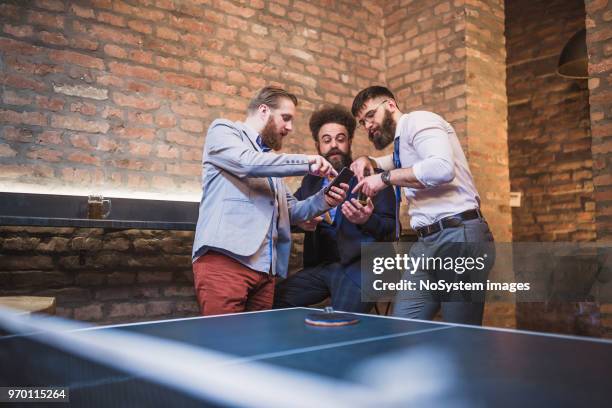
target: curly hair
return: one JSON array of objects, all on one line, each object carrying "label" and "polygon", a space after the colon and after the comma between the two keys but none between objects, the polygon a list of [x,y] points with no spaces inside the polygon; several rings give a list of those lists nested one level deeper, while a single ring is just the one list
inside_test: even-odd
[{"label": "curly hair", "polygon": [[321,127],[329,123],[335,123],[343,126],[347,129],[349,140],[352,140],[356,126],[356,120],[347,109],[339,105],[331,106],[324,107],[319,110],[314,112],[310,118],[309,125],[313,139],[318,143],[318,134]]}]

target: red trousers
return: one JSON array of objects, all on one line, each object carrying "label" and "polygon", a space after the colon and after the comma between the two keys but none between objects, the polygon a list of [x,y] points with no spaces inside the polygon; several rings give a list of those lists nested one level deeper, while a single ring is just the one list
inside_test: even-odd
[{"label": "red trousers", "polygon": [[275,278],[269,274],[254,271],[228,256],[212,251],[210,251],[197,259],[193,266],[195,290],[202,315],[211,315],[235,313],[250,311],[271,309],[273,302],[275,282]]}]

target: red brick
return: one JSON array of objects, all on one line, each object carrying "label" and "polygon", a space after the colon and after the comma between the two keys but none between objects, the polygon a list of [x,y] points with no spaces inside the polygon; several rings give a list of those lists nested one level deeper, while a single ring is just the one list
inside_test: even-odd
[{"label": "red brick", "polygon": [[136,62],[149,65],[152,64],[153,59],[154,55],[153,53],[147,51],[135,50],[134,50],[129,53],[129,57],[128,58]]},{"label": "red brick", "polygon": [[154,139],[156,135],[155,133],[155,129],[147,128],[133,127],[135,128],[127,127],[120,127],[112,130],[116,135],[122,138],[129,139],[134,139],[150,141]]},{"label": "red brick", "polygon": [[152,150],[152,146],[150,144],[137,142],[130,142],[129,145],[129,151],[130,155],[135,156],[149,156]]},{"label": "red brick", "polygon": [[64,46],[68,44],[68,40],[62,34],[58,33],[52,33],[44,31],[43,31],[39,33],[39,35],[40,39],[44,42],[50,44],[60,46]]},{"label": "red brick", "polygon": [[152,125],[153,123],[153,115],[149,113],[138,112],[134,112],[130,111],[129,113],[128,111],[128,121],[137,124]]},{"label": "red brick", "polygon": [[28,95],[24,95],[10,90],[6,90],[2,95],[2,100],[4,104],[21,106],[26,105],[32,104],[33,98]]},{"label": "red brick", "polygon": [[100,137],[98,140],[96,148],[98,150],[106,152],[115,152],[119,147],[119,145],[116,140],[106,137]]},{"label": "red brick", "polygon": [[119,13],[126,14],[136,17],[142,18],[147,20],[158,21],[162,20],[165,16],[165,13],[160,11],[148,8],[142,7],[135,7],[125,3],[125,2],[118,0],[113,2],[113,10]]},{"label": "red brick", "polygon": [[71,153],[66,156],[67,161],[91,165],[101,165],[101,160],[97,157],[90,154],[83,153],[79,152],[74,152],[76,153]]},{"label": "red brick", "polygon": [[86,120],[76,116],[65,116],[56,114],[51,116],[51,126],[55,128],[59,128],[86,132],[91,133],[105,133],[109,130],[109,125],[107,122],[103,121]]},{"label": "red brick", "polygon": [[175,30],[165,27],[161,26],[156,28],[156,35],[161,38],[174,41],[178,41],[181,37],[180,33]]},{"label": "red brick", "polygon": [[108,316],[109,318],[118,317],[123,317],[121,318],[130,317],[143,317],[146,315],[146,311],[145,304],[137,303],[114,303],[110,305],[110,310]]},{"label": "red brick", "polygon": [[92,147],[91,141],[90,141],[88,136],[83,134],[74,134],[69,137],[71,145],[77,148],[85,149],[86,150],[90,150]]},{"label": "red brick", "polygon": [[45,83],[32,79],[27,78],[22,75],[6,74],[0,73],[0,84],[22,89],[30,89],[38,92],[42,92],[46,91],[47,87]]},{"label": "red brick", "polygon": [[129,95],[117,92],[113,92],[112,97],[113,101],[120,106],[124,106],[131,107],[147,111],[159,108],[161,102],[159,99],[152,97],[146,97],[133,95]]},{"label": "red brick", "polygon": [[96,41],[85,38],[82,38],[78,37],[80,38],[73,38],[70,40],[70,44],[73,48],[77,48],[89,50],[94,51],[98,49],[99,43]]},{"label": "red brick", "polygon": [[62,161],[63,152],[62,151],[46,148],[34,147],[25,155],[30,159],[37,160],[41,160],[47,162],[58,162]]},{"label": "red brick", "polygon": [[202,106],[193,104],[177,103],[172,103],[171,106],[172,111],[180,115],[189,116],[193,116],[203,118],[208,118],[208,109]]},{"label": "red brick", "polygon": [[88,116],[92,116],[96,114],[96,110],[97,110],[96,106],[90,103],[84,102],[78,102],[76,103],[72,103],[70,106],[70,111],[80,113]]},{"label": "red brick", "polygon": [[30,11],[27,14],[27,19],[29,23],[37,25],[41,25],[49,27],[55,29],[64,29],[64,19],[59,15],[44,12]]},{"label": "red brick", "polygon": [[111,13],[105,12],[98,12],[96,19],[101,22],[120,27],[124,27],[126,25],[125,18]]},{"label": "red brick", "polygon": [[18,112],[10,110],[0,109],[0,123],[5,123],[19,125],[30,125],[45,126],[47,123],[47,118],[45,114],[37,112]]},{"label": "red brick", "polygon": [[190,135],[183,132],[177,131],[168,131],[166,135],[166,139],[168,142],[175,143],[181,145],[193,146],[197,146],[202,147],[202,142],[199,137]]},{"label": "red brick", "polygon": [[108,44],[104,46],[104,52],[110,56],[123,59],[127,58],[128,53],[126,49],[122,47],[112,44]]},{"label": "red brick", "polygon": [[151,34],[153,30],[152,26],[150,23],[144,22],[140,20],[130,20],[127,24],[129,28],[130,28],[135,31],[146,34]]},{"label": "red brick", "polygon": [[111,27],[95,24],[94,23],[88,31],[95,37],[99,39],[114,43],[127,44],[135,46],[140,46],[142,43],[142,39],[140,35],[129,32],[119,29]]},{"label": "red brick", "polygon": [[186,131],[200,133],[204,131],[204,126],[202,122],[198,120],[188,119],[181,119],[180,128]]},{"label": "red brick", "polygon": [[110,62],[109,67],[112,73],[122,76],[131,76],[149,80],[156,81],[160,79],[160,72],[155,69],[139,66],[115,62]]},{"label": "red brick", "polygon": [[[38,143],[43,144],[54,144],[58,145],[63,143],[61,136],[62,136],[62,132],[47,130],[48,131],[44,131],[37,136],[37,139]],[[6,132],[5,135],[6,137]]]},{"label": "red brick", "polygon": [[63,1],[59,0],[36,0],[35,5],[39,8],[40,8],[52,11],[64,11],[64,5]]},{"label": "red brick", "polygon": [[37,96],[35,99],[35,103],[39,108],[47,110],[56,111],[61,111],[64,106],[64,102],[62,99],[54,98],[50,98],[42,96]]},{"label": "red brick", "polygon": [[170,128],[175,126],[176,124],[176,116],[173,114],[158,113],[155,117],[155,124],[160,127],[163,128]]},{"label": "red brick", "polygon": [[180,61],[174,58],[157,56],[154,60],[156,65],[162,68],[167,68],[177,70],[181,69],[180,68]]},{"label": "red brick", "polygon": [[18,37],[28,37],[33,35],[33,30],[32,26],[17,26],[9,24],[4,24],[3,29],[4,32],[13,36]]},{"label": "red brick", "polygon": [[148,37],[146,43],[147,47],[152,50],[158,52],[183,57],[190,55],[190,51],[181,43],[170,43],[167,41],[161,39]]},{"label": "red brick", "polygon": [[161,145],[157,147],[157,157],[162,158],[170,159],[174,159],[178,158],[179,155],[178,148],[172,145]]},{"label": "red brick", "polygon": [[70,11],[79,17],[86,18],[94,18],[94,10],[91,8],[80,6],[81,5],[72,4],[70,7]]},{"label": "red brick", "polygon": [[197,74],[199,74],[202,72],[202,68],[203,68],[202,64],[196,61],[183,61],[182,65],[184,70]]},{"label": "red brick", "polygon": [[104,63],[102,59],[70,51],[51,50],[49,53],[49,58],[53,61],[60,63],[70,63],[89,68],[93,68],[103,70],[104,68]]},{"label": "red brick", "polygon": [[205,81],[202,78],[185,75],[170,73],[163,73],[163,80],[170,83],[180,86],[192,88],[197,89],[203,89],[205,85]]}]

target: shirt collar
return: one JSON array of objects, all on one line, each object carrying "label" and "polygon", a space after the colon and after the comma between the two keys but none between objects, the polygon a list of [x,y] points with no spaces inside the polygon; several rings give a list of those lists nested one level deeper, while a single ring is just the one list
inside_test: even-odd
[{"label": "shirt collar", "polygon": [[397,123],[395,133],[395,137],[393,138],[399,138],[401,133],[402,126],[404,121],[407,120],[408,114],[406,113],[404,113],[400,118]]},{"label": "shirt collar", "polygon": [[242,129],[242,130],[247,136],[253,145],[260,151],[262,151],[262,150],[257,140],[259,136],[259,134],[253,129],[250,126],[243,122],[237,122],[237,123]]}]

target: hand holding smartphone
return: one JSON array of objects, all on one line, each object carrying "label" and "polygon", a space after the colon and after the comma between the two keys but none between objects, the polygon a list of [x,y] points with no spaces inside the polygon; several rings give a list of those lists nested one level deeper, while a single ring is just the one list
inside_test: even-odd
[{"label": "hand holding smartphone", "polygon": [[350,180],[354,175],[353,171],[346,167],[344,167],[340,172],[325,188],[325,194],[327,194],[333,186],[339,187],[341,183],[345,183],[348,184]]}]

